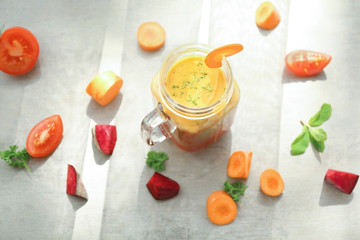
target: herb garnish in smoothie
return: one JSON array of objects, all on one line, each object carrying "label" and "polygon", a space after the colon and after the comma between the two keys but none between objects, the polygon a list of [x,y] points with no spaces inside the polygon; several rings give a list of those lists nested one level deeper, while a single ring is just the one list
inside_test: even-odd
[{"label": "herb garnish in smoothie", "polygon": [[175,63],[168,73],[166,80],[166,90],[171,97],[178,103],[187,107],[196,108],[200,108],[208,106],[219,100],[226,90],[226,78],[224,73],[221,68],[211,68],[207,67],[204,61],[205,57],[206,56],[196,55],[182,58]]}]

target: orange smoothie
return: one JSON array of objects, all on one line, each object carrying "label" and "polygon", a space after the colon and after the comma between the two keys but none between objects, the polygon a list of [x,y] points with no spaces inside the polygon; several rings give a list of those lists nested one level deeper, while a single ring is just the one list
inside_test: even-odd
[{"label": "orange smoothie", "polygon": [[168,72],[165,85],[168,93],[175,101],[184,106],[192,108],[200,108],[209,106],[219,100],[226,90],[226,78],[224,72],[219,68],[208,68],[204,62],[205,56],[195,56],[197,55],[185,57],[174,63]]}]

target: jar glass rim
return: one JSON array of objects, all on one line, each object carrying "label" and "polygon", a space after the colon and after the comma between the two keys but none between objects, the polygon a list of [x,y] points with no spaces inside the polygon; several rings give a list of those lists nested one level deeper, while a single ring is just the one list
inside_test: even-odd
[{"label": "jar glass rim", "polygon": [[216,109],[221,105],[226,104],[230,99],[232,95],[234,86],[232,71],[229,63],[225,57],[223,59],[221,68],[225,75],[226,81],[226,88],[224,93],[219,100],[208,106],[203,107],[199,108],[193,108],[185,106],[177,102],[167,93],[165,85],[167,73],[171,66],[178,60],[186,56],[195,55],[206,55],[215,48],[208,45],[197,43],[194,44],[186,44],[179,47],[173,50],[168,56],[162,65],[159,78],[160,95],[163,101],[163,103],[171,105],[169,109],[173,111],[173,109],[178,110],[174,113],[184,113],[193,117],[198,117],[211,115],[216,113]]}]

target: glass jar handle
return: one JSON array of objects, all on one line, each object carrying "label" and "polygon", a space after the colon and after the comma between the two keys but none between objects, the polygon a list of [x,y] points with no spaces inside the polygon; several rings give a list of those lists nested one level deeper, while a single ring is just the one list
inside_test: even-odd
[{"label": "glass jar handle", "polygon": [[147,115],[143,120],[141,126],[141,134],[143,139],[151,146],[163,141],[167,138],[170,138],[172,133],[175,131],[176,127],[170,120],[169,116],[164,112],[161,103],[158,103],[157,108],[156,108]]}]

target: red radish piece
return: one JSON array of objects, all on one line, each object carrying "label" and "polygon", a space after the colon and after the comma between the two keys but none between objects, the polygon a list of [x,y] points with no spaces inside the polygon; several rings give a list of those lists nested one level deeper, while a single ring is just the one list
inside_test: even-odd
[{"label": "red radish piece", "polygon": [[73,166],[68,164],[68,165],[67,186],[66,191],[67,194],[76,196],[81,197],[87,200],[88,199],[88,195],[84,185],[79,174],[75,169]]},{"label": "red radish piece", "polygon": [[98,148],[99,150],[105,154],[110,155],[112,154],[117,140],[117,137],[116,126],[110,125],[95,125],[95,126],[92,130],[93,139],[95,144]]},{"label": "red radish piece", "polygon": [[180,188],[179,184],[175,181],[157,172],[155,172],[151,179],[150,179],[146,185],[149,191],[156,200],[160,200],[172,198],[178,194]]},{"label": "red radish piece", "polygon": [[346,194],[351,194],[357,183],[359,176],[360,175],[353,174],[351,173],[328,169],[324,179],[325,181],[338,189],[343,192],[348,193]]}]

